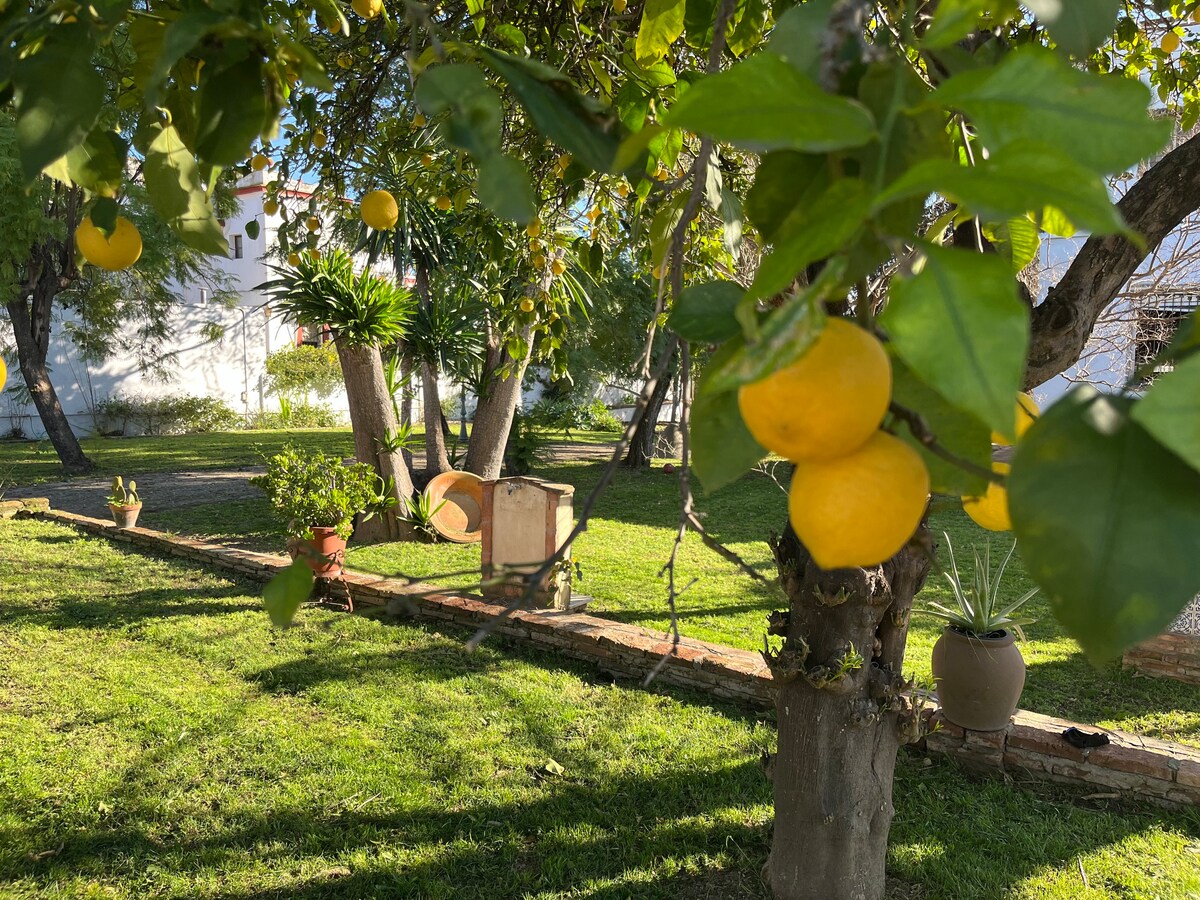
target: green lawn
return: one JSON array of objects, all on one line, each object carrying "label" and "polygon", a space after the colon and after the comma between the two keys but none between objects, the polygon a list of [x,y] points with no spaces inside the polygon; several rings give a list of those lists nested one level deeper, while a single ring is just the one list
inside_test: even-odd
[{"label": "green lawn", "polygon": [[[180,561],[159,559],[46,522],[0,521],[0,748],[0,896],[7,898],[485,898],[762,897],[759,873],[769,844],[770,792],[757,760],[774,742],[772,720],[684,692],[607,683],[585,666],[492,639],[473,655],[462,651],[465,633],[306,608],[293,630],[271,631],[252,586]],[[890,866],[896,898],[1154,898],[1180,900],[1200,892],[1200,813],[1101,804],[1065,790],[1018,790],[999,781],[969,779],[951,764],[905,755],[900,760]]]},{"label": "green lawn", "polygon": [[[1046,602],[1038,596],[1027,607],[1040,621],[1026,629],[1029,641],[1021,647],[1030,668],[1021,706],[1038,712],[1200,746],[1200,692],[1193,686],[1143,677],[1114,663],[1097,670],[1055,621]],[[597,505],[595,518],[578,541],[575,554],[584,576],[577,589],[596,598],[589,611],[658,630],[668,628],[664,583],[657,575],[670,551],[677,511],[677,481],[657,468],[647,473],[622,472]],[[680,556],[679,573],[683,583],[697,579],[678,602],[682,630],[687,636],[750,649],[761,648],[766,611],[783,604],[776,590],[754,583],[689,536]],[[774,570],[765,536],[782,525],[786,497],[767,477],[752,474],[712,496],[700,495],[699,504],[710,531],[767,575]],[[208,535],[255,549],[278,550],[284,538],[263,501],[180,509],[146,522],[147,526]],[[472,577],[437,579],[439,573],[478,569],[479,546],[392,544],[353,548],[348,556],[354,568],[389,575],[410,575],[460,587],[472,584]],[[947,530],[961,556],[990,538],[959,510],[936,513],[932,525],[938,537]],[[913,672],[928,676],[930,652],[941,630],[935,618],[916,615],[911,628],[908,661]],[[577,485],[576,504],[599,477],[599,464],[569,464],[541,469],[540,476]],[[949,601],[949,590],[941,579],[932,575],[921,600]],[[1032,586],[1015,559],[1007,582],[1014,597]],[[1007,535],[991,536],[994,557],[1009,546]]]}]

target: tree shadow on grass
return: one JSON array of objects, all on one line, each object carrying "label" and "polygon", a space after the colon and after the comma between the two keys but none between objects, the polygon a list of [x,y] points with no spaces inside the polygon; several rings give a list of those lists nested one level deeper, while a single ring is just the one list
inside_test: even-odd
[{"label": "tree shadow on grass", "polygon": [[163,618],[224,615],[262,608],[260,602],[248,599],[237,602],[234,598],[245,598],[246,590],[236,585],[196,588],[151,588],[119,594],[104,594],[93,592],[82,594],[57,594],[52,600],[20,605],[0,604],[0,626],[36,625],[55,628],[116,629],[136,623]]}]

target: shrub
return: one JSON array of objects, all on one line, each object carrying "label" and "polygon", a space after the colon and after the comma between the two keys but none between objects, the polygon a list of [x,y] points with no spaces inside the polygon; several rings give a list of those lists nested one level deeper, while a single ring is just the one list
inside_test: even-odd
[{"label": "shrub", "polygon": [[152,435],[198,433],[231,430],[244,426],[244,417],[219,398],[179,394],[154,397],[138,394],[130,395],[119,393],[96,403],[96,412],[102,423],[102,431],[107,434],[127,434],[132,423],[142,434]]},{"label": "shrub", "polygon": [[267,389],[269,394],[296,398],[301,397],[306,399],[310,393],[315,393],[318,398],[324,399],[343,387],[343,376],[336,350],[331,342],[321,346],[304,345],[285,348],[270,354],[266,359]]},{"label": "shrub", "polygon": [[600,399],[595,399],[585,405],[567,398],[552,400],[544,399],[538,401],[527,415],[534,424],[549,429],[567,431],[620,431],[623,427],[621,423]]},{"label": "shrub", "polygon": [[285,404],[283,409],[277,412],[267,411],[259,411],[253,414],[247,427],[251,429],[276,430],[294,428],[329,428],[338,427],[343,424],[341,416],[327,406],[302,403],[300,404]]}]

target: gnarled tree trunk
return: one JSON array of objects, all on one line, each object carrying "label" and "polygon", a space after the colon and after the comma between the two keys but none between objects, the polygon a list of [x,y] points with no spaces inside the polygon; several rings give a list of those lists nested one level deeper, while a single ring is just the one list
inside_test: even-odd
[{"label": "gnarled tree trunk", "polygon": [[68,233],[66,242],[48,242],[35,246],[27,263],[21,297],[6,304],[15,339],[20,370],[46,432],[66,471],[75,475],[92,471],[96,466],[86,456],[66,417],[50,377],[47,361],[54,299],[74,276],[74,260],[71,245],[79,192],[69,192],[65,199]]},{"label": "gnarled tree trunk", "polygon": [[[380,351],[375,347],[347,347],[335,340],[344,377],[357,459],[373,466],[382,478],[392,480],[397,500],[402,503],[413,496],[413,485],[409,470],[400,452],[386,450],[381,442],[396,431],[397,425],[384,374]],[[401,539],[409,536],[406,524],[391,511],[363,523],[356,533],[356,540],[366,543]]]},{"label": "gnarled tree trunk", "polygon": [[433,366],[426,362],[422,364],[423,403],[427,471],[431,474],[438,474],[449,471],[451,467],[447,453],[437,374]]},{"label": "gnarled tree trunk", "polygon": [[775,820],[772,848],[764,875],[778,900],[880,900],[884,894],[887,839],[893,814],[892,783],[898,747],[919,736],[919,713],[904,695],[901,674],[911,604],[930,567],[927,553],[911,545],[875,569],[821,570],[788,527],[773,548],[790,609],[772,615],[770,633],[786,637],[781,651],[767,657],[779,686],[778,703],[779,752],[769,767],[774,784]]}]

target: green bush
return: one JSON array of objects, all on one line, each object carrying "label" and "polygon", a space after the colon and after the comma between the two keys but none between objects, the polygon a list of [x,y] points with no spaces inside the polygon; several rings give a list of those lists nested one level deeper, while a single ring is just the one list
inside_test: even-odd
[{"label": "green bush", "polygon": [[600,399],[595,399],[585,404],[567,398],[552,400],[543,398],[529,411],[528,416],[532,423],[543,428],[566,431],[620,431],[623,427],[621,423]]},{"label": "green bush", "polygon": [[331,342],[320,346],[304,345],[285,348],[270,354],[266,359],[267,389],[270,394],[283,397],[304,398],[307,403],[308,394],[313,393],[319,398],[324,399],[343,387],[343,376],[335,347]]},{"label": "green bush", "polygon": [[338,427],[343,424],[342,417],[327,406],[306,403],[296,404],[283,404],[280,411],[258,411],[252,415],[247,427],[251,429],[274,430],[293,428],[329,428]]},{"label": "green bush", "polygon": [[148,435],[203,433],[232,430],[244,427],[244,417],[221,399],[180,394],[151,397],[145,395],[119,393],[96,403],[96,411],[102,421],[102,431],[107,434],[127,434],[132,424],[140,433]]}]

